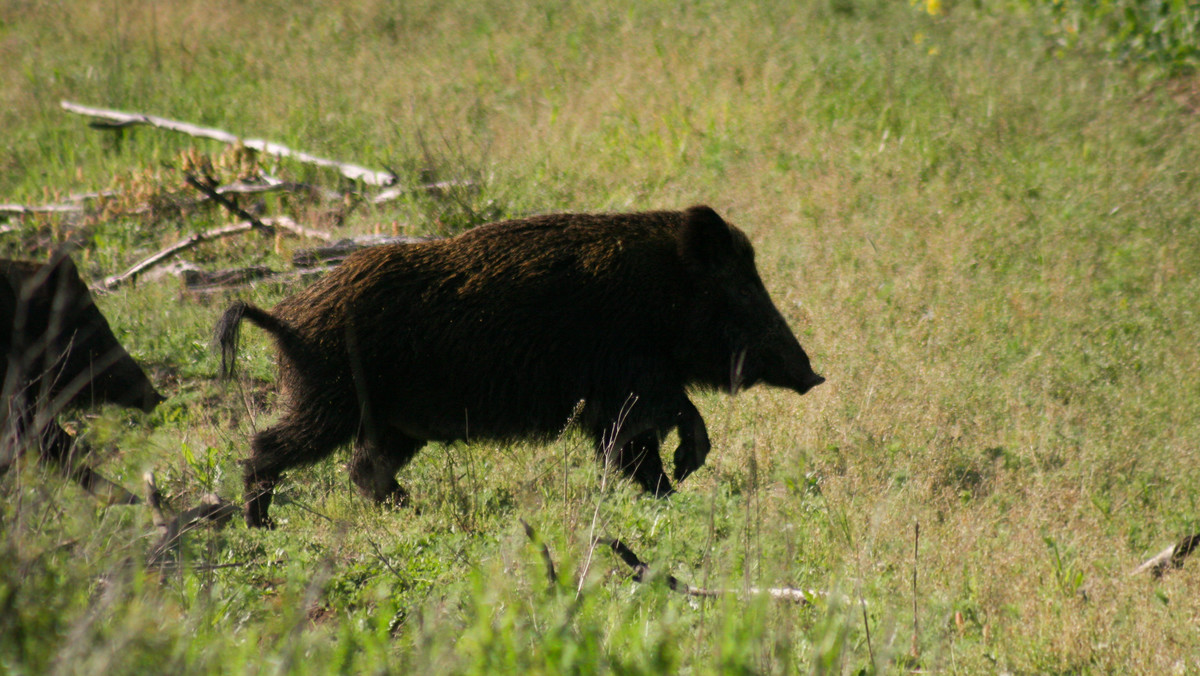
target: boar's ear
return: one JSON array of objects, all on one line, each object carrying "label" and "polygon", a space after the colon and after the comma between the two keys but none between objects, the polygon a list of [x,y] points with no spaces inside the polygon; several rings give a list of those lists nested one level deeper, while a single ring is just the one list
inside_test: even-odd
[{"label": "boar's ear", "polygon": [[86,290],[87,286],[81,276],[70,255],[70,249],[64,245],[54,251],[45,267],[48,271],[51,278],[58,288],[71,288],[76,290],[81,289]]},{"label": "boar's ear", "polygon": [[717,264],[720,260],[729,256],[733,248],[733,238],[729,226],[714,210],[707,206],[692,206],[683,212],[683,222],[677,235],[680,256],[686,261],[703,266],[711,266]]}]

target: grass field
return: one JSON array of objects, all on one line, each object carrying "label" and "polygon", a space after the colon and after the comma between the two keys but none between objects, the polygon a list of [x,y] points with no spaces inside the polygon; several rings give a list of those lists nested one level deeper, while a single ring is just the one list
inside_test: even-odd
[{"label": "grass field", "polygon": [[[709,462],[669,500],[654,500],[600,471],[584,438],[572,430],[550,445],[431,444],[402,475],[416,509],[382,509],[359,498],[346,478],[345,455],[289,475],[276,502],[277,531],[201,530],[186,537],[176,567],[148,571],[143,562],[156,537],[146,507],[106,507],[32,460],[0,478],[0,673],[677,673],[1193,673],[1200,670],[1200,562],[1156,580],[1128,572],[1182,535],[1200,531],[1200,80],[1142,62],[1115,63],[1083,39],[1064,47],[1035,3],[950,3],[936,16],[923,4],[859,0],[560,3],[440,2],[0,2],[0,203],[49,204],[76,192],[114,188],[126,194],[81,222],[49,216],[11,218],[0,253],[38,258],[73,237],[81,269],[94,280],[116,273],[170,242],[229,220],[217,209],[131,211],[132,205],[182,191],[181,167],[215,157],[216,173],[232,179],[239,166],[221,144],[147,128],[101,133],[58,107],[61,99],[195,122],[398,173],[406,185],[429,179],[471,181],[475,187],[351,209],[295,197],[264,197],[264,209],[343,236],[375,231],[444,235],[490,219],[559,211],[625,211],[709,204],[752,236],[764,282],[827,382],[806,396],[766,389],[694,397],[714,440]],[[170,398],[149,416],[111,408],[62,417],[95,448],[100,471],[136,491],[149,470],[177,509],[209,490],[237,500],[250,436],[272,420],[273,348],[261,331],[247,329],[241,381],[223,386],[207,341],[231,295],[197,299],[172,278],[125,288],[98,300],[120,338]],[[183,257],[211,270],[259,263],[281,269],[307,240],[244,237],[198,246]],[[719,599],[688,598],[667,588],[666,573],[694,585],[734,589],[787,586],[825,591],[806,606],[741,594]],[[277,176],[348,189],[332,172],[258,157]],[[643,584],[594,537],[619,537],[653,566]],[[234,294],[268,307],[300,287],[270,283]],[[560,581],[548,586],[540,549],[524,535],[523,518],[550,550]]]}]

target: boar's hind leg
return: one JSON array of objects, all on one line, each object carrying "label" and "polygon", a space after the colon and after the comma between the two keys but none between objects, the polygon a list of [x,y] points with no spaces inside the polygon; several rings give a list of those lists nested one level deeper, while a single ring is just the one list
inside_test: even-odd
[{"label": "boar's hind leg", "polygon": [[396,481],[395,474],[414,457],[425,442],[391,431],[369,438],[363,433],[356,442],[350,465],[350,477],[362,495],[378,502],[391,502],[399,506],[407,504],[408,494]]},{"label": "boar's hind leg", "polygon": [[354,417],[325,415],[318,421],[311,417],[292,414],[282,420],[275,426],[258,433],[253,439],[251,456],[244,463],[245,520],[249,527],[274,527],[268,513],[275,487],[283,472],[293,467],[313,463],[325,457],[351,436],[353,429],[346,425],[336,425],[334,421],[346,421],[353,425]]},{"label": "boar's hind leg", "polygon": [[676,482],[681,482],[704,464],[707,455],[711,447],[711,444],[704,421],[699,412],[691,402],[685,399],[685,405],[679,413],[678,420],[678,431],[680,439],[680,443],[674,454],[674,478]]}]

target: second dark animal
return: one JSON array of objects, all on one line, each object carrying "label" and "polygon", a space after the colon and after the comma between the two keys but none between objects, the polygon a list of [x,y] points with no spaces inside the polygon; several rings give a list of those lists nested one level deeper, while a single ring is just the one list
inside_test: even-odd
[{"label": "second dark animal", "polygon": [[673,428],[680,432],[673,475],[678,482],[702,465],[711,446],[704,421],[688,397],[689,389],[721,389],[732,393],[760,382],[804,393],[823,382],[761,283],[749,239],[708,207],[699,206],[684,211],[597,215],[567,214],[488,224],[449,239],[362,249],[314,284],[268,311],[240,302],[227,309],[216,328],[225,374],[232,372],[240,320],[247,319],[271,333],[277,342],[281,385],[288,398],[281,420],[255,435],[244,472],[247,524],[265,527],[273,489],[285,470],[322,459],[342,443],[353,442],[350,476],[363,494],[381,501],[406,499],[394,476],[428,440],[553,438],[571,418],[593,439],[596,451],[648,491],[661,496],[673,491],[659,455],[660,442]]},{"label": "second dark animal", "polygon": [[72,456],[84,456],[87,451],[59,426],[54,417],[65,408],[112,403],[149,412],[163,399],[140,367],[118,342],[70,258],[60,251],[47,263],[0,259],[0,390],[4,403],[0,415],[0,473],[6,469],[25,447],[36,447],[42,459],[54,462],[74,476],[87,490],[116,493],[119,501],[134,501],[133,496],[103,479],[86,465],[74,463]]}]

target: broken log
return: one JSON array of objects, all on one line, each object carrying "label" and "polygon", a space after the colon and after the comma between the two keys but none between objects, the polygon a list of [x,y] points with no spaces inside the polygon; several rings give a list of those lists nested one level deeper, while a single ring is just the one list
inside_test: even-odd
[{"label": "broken log", "polygon": [[522,518],[518,518],[529,540],[536,545],[540,545],[540,551],[546,570],[548,581],[552,589],[558,584],[558,577],[552,557],[548,547],[544,542],[540,542],[533,527]]},{"label": "broken log", "polygon": [[1178,569],[1182,567],[1185,559],[1190,556],[1200,543],[1200,534],[1191,534],[1182,538],[1176,543],[1168,547],[1155,556],[1143,563],[1129,574],[1136,575],[1148,572],[1153,578],[1160,578],[1170,568]]},{"label": "broken log", "polygon": [[81,213],[84,209],[82,205],[78,204],[55,204],[35,205],[29,206],[17,204],[0,204],[0,214],[11,215],[25,215],[55,213]]},{"label": "broken log", "polygon": [[410,244],[431,241],[434,237],[373,235],[367,235],[353,238],[339,240],[327,246],[309,249],[304,249],[293,252],[292,263],[298,267],[309,267],[322,263],[328,264],[341,262],[353,252],[363,248],[391,244]]},{"label": "broken log", "polygon": [[232,145],[241,144],[246,147],[277,157],[286,158],[321,167],[335,169],[345,177],[375,186],[392,186],[398,178],[392,173],[376,171],[358,165],[322,158],[262,139],[244,139],[226,131],[155,116],[86,106],[63,100],[59,105],[69,112],[97,118],[89,125],[98,129],[121,129],[132,126],[145,125],[218,141]]},{"label": "broken log", "polygon": [[[222,282],[203,283],[203,276],[197,277],[198,283],[194,284],[189,283],[186,277],[191,271],[184,271],[185,291],[190,297],[203,298],[219,293],[225,293],[262,284],[276,284],[287,283],[297,279],[307,283],[332,270],[335,266],[304,268],[268,274],[259,277],[253,276],[252,268],[221,271],[214,273],[206,273],[216,276],[228,274],[232,279]],[[245,276],[239,281],[233,278],[241,274]]]},{"label": "broken log", "polygon": [[148,555],[147,562],[148,566],[161,566],[177,548],[186,533],[207,524],[212,524],[219,528],[228,524],[234,514],[240,511],[241,507],[212,493],[204,494],[196,507],[183,511],[173,518],[168,518],[164,511],[163,497],[157,486],[153,473],[147,472],[144,476],[147,489],[147,503],[151,510],[153,523],[160,536]]},{"label": "broken log", "polygon": [[[768,595],[772,598],[803,604],[811,603],[812,599],[826,595],[826,593],[817,590],[792,588],[788,587],[772,588],[749,587],[744,590],[724,589],[708,589],[691,586],[668,573],[665,578],[669,589],[692,597],[716,597],[730,595]],[[644,582],[649,575],[649,566],[644,562],[627,546],[619,540],[602,538],[599,543],[608,545],[632,570],[632,579],[636,582]]]},{"label": "broken log", "polygon": [[259,220],[242,222],[194,234],[140,261],[122,273],[108,277],[92,287],[92,291],[101,293],[111,291],[136,279],[149,270],[176,255],[201,243],[254,230],[274,235],[277,229],[302,236],[315,237],[328,238],[327,234],[305,228],[296,224],[292,219],[285,217],[277,217]]}]

